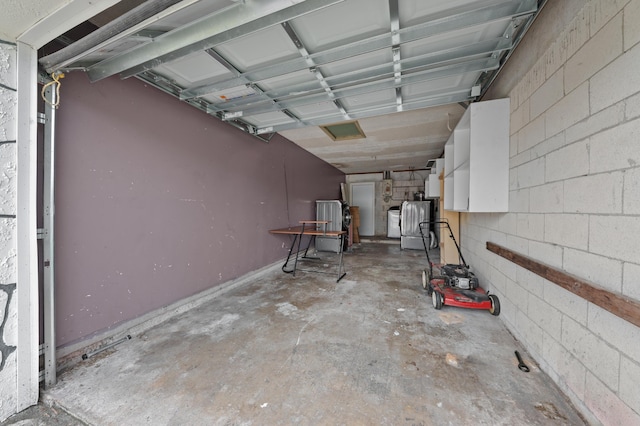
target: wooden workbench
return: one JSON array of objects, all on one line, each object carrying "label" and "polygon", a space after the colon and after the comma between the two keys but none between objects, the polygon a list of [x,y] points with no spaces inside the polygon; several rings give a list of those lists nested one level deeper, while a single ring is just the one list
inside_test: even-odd
[{"label": "wooden workbench", "polygon": [[[268,231],[272,234],[288,235],[294,237],[290,247],[287,258],[282,267],[283,272],[295,275],[297,270],[320,273],[328,273],[324,271],[315,269],[298,269],[298,260],[321,260],[320,258],[308,256],[308,251],[312,240],[317,236],[327,236],[340,238],[340,248],[338,253],[337,278],[337,283],[347,274],[344,272],[343,257],[344,242],[347,232],[345,231],[327,231],[325,228],[329,221],[304,220],[299,222],[300,226],[275,229]],[[301,257],[301,243],[303,236],[310,236],[309,241]],[[293,261],[293,268],[287,266],[291,260],[297,241],[297,247]]]}]

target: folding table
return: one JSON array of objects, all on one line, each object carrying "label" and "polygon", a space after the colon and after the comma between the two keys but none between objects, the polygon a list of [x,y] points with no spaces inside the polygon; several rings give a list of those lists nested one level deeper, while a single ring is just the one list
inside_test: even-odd
[{"label": "folding table", "polygon": [[[343,258],[344,244],[347,231],[326,231],[326,225],[331,221],[301,220],[299,226],[270,230],[269,232],[273,234],[281,234],[293,236],[293,240],[289,250],[287,258],[282,268],[283,272],[293,274],[295,277],[296,270],[319,273],[331,273],[326,271],[315,269],[298,269],[298,260],[323,261],[321,258],[308,256],[308,251],[312,240],[317,236],[331,236],[340,238],[340,246],[338,254],[337,277],[337,283],[347,274],[344,271]],[[301,244],[303,236],[309,236],[309,240],[302,256],[300,256],[301,248]],[[290,263],[297,241],[297,247],[293,261],[293,268],[287,266]]]}]

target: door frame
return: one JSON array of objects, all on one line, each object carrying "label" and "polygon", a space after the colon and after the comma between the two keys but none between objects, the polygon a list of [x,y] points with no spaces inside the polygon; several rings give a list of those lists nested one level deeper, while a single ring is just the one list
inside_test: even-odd
[{"label": "door frame", "polygon": [[376,222],[375,217],[375,207],[376,195],[375,191],[376,183],[374,182],[360,182],[356,183],[351,183],[349,186],[350,203],[356,206],[360,207],[360,223],[361,225],[360,230],[362,227],[363,219],[363,206],[359,204],[354,204],[353,199],[353,188],[357,186],[360,187],[372,187],[372,195],[371,204],[365,207],[371,207],[371,216],[372,224],[371,222],[372,230],[371,228],[372,233],[370,235],[364,234],[359,230],[359,235],[370,236],[375,236],[375,226]]},{"label": "door frame", "polygon": [[17,317],[16,372],[16,400],[15,412],[19,412],[38,402],[39,392],[39,326],[37,224],[37,162],[38,84],[38,71],[37,50],[49,42],[65,32],[118,2],[120,0],[70,0],[64,6],[42,18],[16,38],[17,55],[16,60],[18,72],[16,82],[18,97],[16,112],[17,171],[16,204],[16,312]]}]

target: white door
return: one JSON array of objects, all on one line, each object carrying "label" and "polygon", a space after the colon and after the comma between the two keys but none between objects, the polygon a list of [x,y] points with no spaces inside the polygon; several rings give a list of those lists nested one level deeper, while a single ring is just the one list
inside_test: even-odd
[{"label": "white door", "polygon": [[350,205],[359,207],[360,220],[359,235],[364,236],[375,236],[375,182],[368,182],[366,183],[352,183],[350,186],[351,197],[350,198],[351,202]]}]

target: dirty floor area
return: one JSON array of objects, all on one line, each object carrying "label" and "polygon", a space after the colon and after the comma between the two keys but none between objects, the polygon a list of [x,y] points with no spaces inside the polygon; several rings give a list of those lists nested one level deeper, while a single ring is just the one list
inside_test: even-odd
[{"label": "dirty floor area", "polygon": [[[273,270],[150,329],[117,346],[87,360],[59,376],[58,384],[44,393],[43,402],[73,416],[69,424],[114,425],[320,425],[579,425],[585,422],[496,317],[488,313],[445,306],[436,311],[421,284],[421,270],[427,265],[424,251],[402,250],[396,244],[362,243],[344,256],[347,274],[338,284],[335,276],[299,272],[294,276]],[[532,371],[525,373],[518,369],[514,351],[518,350]]]}]

